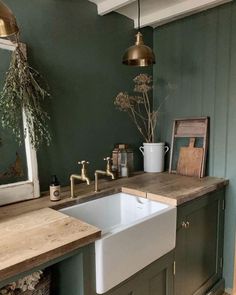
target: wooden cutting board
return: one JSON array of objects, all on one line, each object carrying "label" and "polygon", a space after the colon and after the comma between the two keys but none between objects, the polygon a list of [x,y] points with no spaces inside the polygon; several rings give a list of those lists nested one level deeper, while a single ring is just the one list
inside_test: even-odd
[{"label": "wooden cutting board", "polygon": [[177,173],[182,175],[189,176],[193,176],[200,177],[203,159],[204,149],[202,148],[198,148],[194,147],[195,142],[195,138],[190,138],[189,146],[187,147],[181,147],[180,150],[178,162],[177,167]]}]

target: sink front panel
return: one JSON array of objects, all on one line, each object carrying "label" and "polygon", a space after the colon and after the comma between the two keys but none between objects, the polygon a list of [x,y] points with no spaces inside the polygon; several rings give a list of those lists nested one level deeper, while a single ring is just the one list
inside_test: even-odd
[{"label": "sink front panel", "polygon": [[176,208],[173,207],[163,213],[164,214],[157,215],[133,226],[125,229],[112,235],[105,236],[95,242],[96,275],[96,291],[98,294],[102,294],[106,292],[156,260],[175,248],[176,232]]}]

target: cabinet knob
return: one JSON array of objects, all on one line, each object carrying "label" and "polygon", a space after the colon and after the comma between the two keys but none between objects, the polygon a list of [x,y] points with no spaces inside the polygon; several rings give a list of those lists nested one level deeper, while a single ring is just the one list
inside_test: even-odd
[{"label": "cabinet knob", "polygon": [[185,229],[188,229],[190,227],[190,223],[187,221],[185,222],[184,220],[181,224],[181,227]]},{"label": "cabinet knob", "polygon": [[186,222],[183,221],[181,224],[181,226],[182,228],[186,228]]}]

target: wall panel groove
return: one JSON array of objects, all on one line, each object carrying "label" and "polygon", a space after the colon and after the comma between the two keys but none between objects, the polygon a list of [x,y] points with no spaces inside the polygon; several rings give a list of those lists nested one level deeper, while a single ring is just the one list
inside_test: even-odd
[{"label": "wall panel groove", "polygon": [[[161,117],[161,136],[160,140],[169,143],[171,142],[171,132],[173,119],[177,117],[210,116],[210,130],[208,162],[208,175],[230,178],[230,185],[227,191],[226,200],[224,265],[224,273],[227,288],[232,288],[233,268],[234,239],[236,226],[236,1],[233,2],[166,25],[154,31],[154,50],[157,56],[157,64],[154,68],[154,81],[161,80],[163,84],[172,83],[175,87],[170,93],[170,97]],[[157,104],[161,91],[155,92],[156,86],[154,92],[154,100]],[[163,52],[167,45],[168,51]],[[176,71],[175,65],[179,65]]]}]

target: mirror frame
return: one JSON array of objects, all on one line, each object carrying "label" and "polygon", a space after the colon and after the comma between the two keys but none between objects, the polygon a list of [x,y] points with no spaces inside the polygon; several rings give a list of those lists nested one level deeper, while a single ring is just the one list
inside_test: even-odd
[{"label": "mirror frame", "polygon": [[[36,198],[40,197],[40,191],[38,175],[38,168],[36,151],[32,147],[30,141],[29,134],[26,122],[26,117],[23,109],[23,125],[26,130],[26,136],[24,140],[25,146],[27,166],[28,176],[28,180],[8,184],[0,185],[0,206],[25,200]],[[8,40],[0,38],[0,48],[5,50],[14,51],[16,47],[14,43]],[[26,45],[22,43],[21,44],[23,51],[26,56]]]}]

